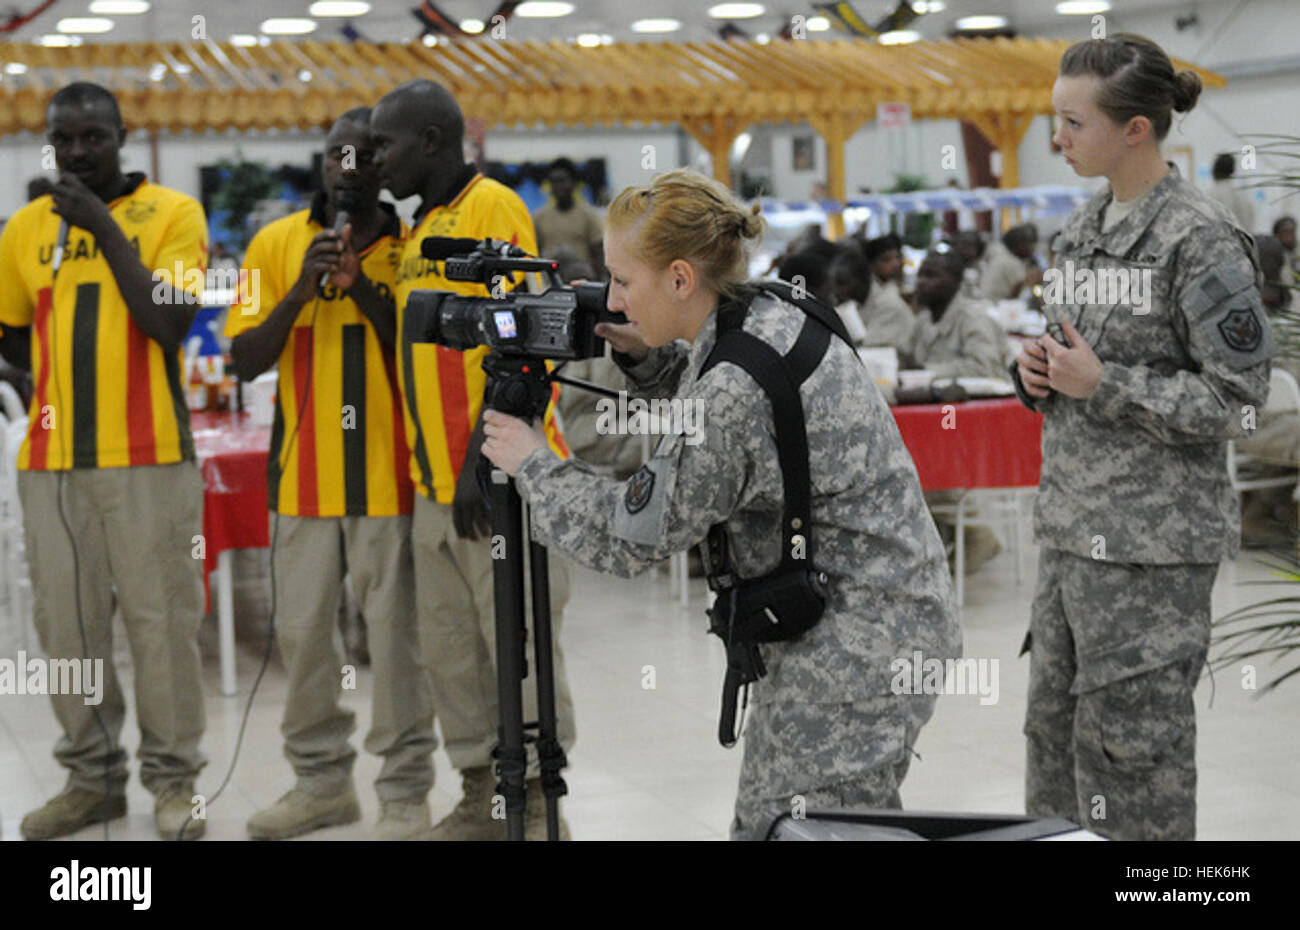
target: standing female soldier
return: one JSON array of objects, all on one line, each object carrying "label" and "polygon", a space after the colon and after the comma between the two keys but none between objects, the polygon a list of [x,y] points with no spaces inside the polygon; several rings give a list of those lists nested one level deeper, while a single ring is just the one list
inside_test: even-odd
[{"label": "standing female soldier", "polygon": [[[660,176],[648,187],[627,189],[610,205],[605,256],[611,275],[609,308],[627,314],[629,325],[602,327],[636,392],[702,413],[703,425],[695,435],[665,435],[651,461],[624,484],[598,477],[579,460],[562,461],[546,449],[540,433],[510,416],[487,413],[484,455],[516,478],[520,493],[530,505],[533,536],[595,570],[629,577],[703,539],[711,524],[725,523],[736,570],[744,580],[763,576],[781,562],[783,488],[772,405],[758,383],[737,364],[723,361],[700,373],[717,341],[719,312],[748,304],[742,328],[783,354],[792,347],[807,317],[798,308],[743,284],[748,249],[761,235],[763,222],[718,184],[684,169]],[[917,653],[942,661],[958,655],[960,638],[943,549],[924,505],[916,473],[890,413],[850,346],[832,337],[828,350],[800,389],[811,471],[811,558],[815,569],[826,574],[826,609],[819,624],[797,639],[760,646],[768,674],[754,688],[732,838],[761,838],[763,818],[804,800],[808,808],[896,807],[913,742],[934,708],[934,693],[912,694],[920,673],[899,674]]]},{"label": "standing female soldier", "polygon": [[1054,243],[1055,267],[1044,280],[1050,334],[1021,353],[1015,371],[1022,400],[1045,413],[1042,476],[1035,517],[1036,536],[1043,547],[1027,645],[1032,658],[1025,733],[1028,745],[1026,804],[1029,814],[1066,817],[1116,839],[1194,839],[1195,830],[1195,718],[1193,692],[1210,643],[1211,591],[1220,561],[1239,551],[1239,512],[1225,472],[1225,444],[1266,400],[1273,343],[1257,289],[1254,244],[1221,207],[1190,185],[1158,152],[1174,111],[1187,112],[1196,102],[1201,82],[1190,70],[1176,74],[1165,52],[1141,36],[1118,35],[1075,44],[1063,56],[1052,100],[1062,122],[1054,140],[1079,176],[1106,176],[1110,186],[1074,212]]}]

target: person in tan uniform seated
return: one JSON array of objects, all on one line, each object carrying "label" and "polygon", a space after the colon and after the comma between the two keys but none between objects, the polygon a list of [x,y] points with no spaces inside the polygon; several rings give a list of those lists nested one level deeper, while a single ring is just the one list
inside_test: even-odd
[{"label": "person in tan uniform seated", "polygon": [[552,200],[535,212],[533,218],[540,255],[551,258],[557,248],[568,247],[574,250],[578,256],[589,262],[592,269],[603,269],[603,225],[600,215],[575,194],[578,178],[577,166],[569,159],[561,157],[552,162],[548,177]]},{"label": "person in tan uniform seated", "polygon": [[[918,271],[916,294],[918,309],[916,323],[906,345],[900,348],[900,368],[922,368],[933,372],[936,379],[962,377],[1005,377],[1007,361],[1006,336],[982,308],[960,293],[965,268],[961,256],[954,248],[929,251]],[[989,527],[968,525],[965,529],[965,574],[972,574],[1002,551],[1000,543]],[[954,554],[955,524],[952,515],[935,513],[932,508],[932,514],[951,558]],[[935,491],[924,494],[930,506],[955,503],[961,493],[953,491]]]},{"label": "person in tan uniform seated", "polygon": [[956,250],[961,257],[964,265],[963,281],[961,287],[961,293],[974,299],[980,296],[979,288],[980,274],[983,267],[983,260],[987,250],[983,237],[976,229],[966,229],[958,232],[944,240],[947,245]]},{"label": "person in tan uniform seated", "polygon": [[1038,229],[1032,224],[1022,224],[1007,231],[1000,242],[994,242],[989,246],[979,280],[979,296],[995,301],[1019,297],[1035,284],[1040,284],[1044,275],[1033,259],[1038,240]]},{"label": "person in tan uniform seated", "polygon": [[913,329],[915,318],[911,308],[901,295],[899,286],[902,270],[902,242],[898,236],[892,233],[865,242],[863,250],[871,283],[870,293],[861,312],[867,328],[867,335],[864,344],[871,346],[899,346],[906,343]]},{"label": "person in tan uniform seated", "polygon": [[[1274,236],[1260,236],[1255,240],[1265,281],[1259,290],[1279,347],[1273,363],[1300,381],[1300,330],[1292,316],[1294,304],[1290,288],[1284,283],[1287,270],[1285,245]],[[1289,544],[1293,540],[1297,519],[1297,507],[1292,498],[1293,486],[1245,491],[1242,500],[1242,545],[1251,548],[1265,548]],[[1238,453],[1255,457],[1280,470],[1293,469],[1300,465],[1300,410],[1277,410],[1259,413],[1256,428],[1235,443]]]},{"label": "person in tan uniform seated", "polygon": [[900,367],[930,370],[937,379],[961,377],[983,377],[1006,378],[1006,337],[981,306],[960,293],[964,267],[960,255],[953,249],[937,250],[928,253],[918,272],[916,293],[917,313],[910,337],[900,348]]}]

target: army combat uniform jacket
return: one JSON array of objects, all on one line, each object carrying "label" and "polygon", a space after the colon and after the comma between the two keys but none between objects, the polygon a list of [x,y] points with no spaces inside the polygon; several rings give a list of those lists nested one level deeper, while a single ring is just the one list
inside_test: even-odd
[{"label": "army combat uniform jacket", "polygon": [[1084,401],[1054,393],[1030,404],[1044,413],[1042,474],[1035,514],[1035,537],[1040,544],[1086,557],[1145,564],[1216,563],[1239,551],[1239,507],[1226,475],[1226,440],[1243,436],[1251,407],[1257,412],[1266,400],[1274,342],[1257,286],[1257,267],[1253,242],[1218,204],[1183,180],[1173,168],[1130,215],[1103,233],[1102,218],[1111,196],[1108,187],[1074,213],[1054,242],[1055,265],[1043,283],[1048,324],[1067,317],[1104,364],[1096,392]]},{"label": "army combat uniform jacket", "polygon": [[[823,361],[801,386],[811,464],[813,565],[829,575],[827,608],[819,624],[798,640],[761,646],[768,671],[750,699],[757,702],[841,703],[891,695],[891,662],[917,651],[940,660],[959,655],[960,641],[951,583],[938,534],[925,508],[916,472],[893,418],[867,372],[850,347],[833,337]],[[563,461],[548,450],[537,450],[522,463],[516,483],[530,506],[533,536],[597,571],[629,577],[703,540],[711,524],[725,522],[739,575],[749,579],[773,570],[780,560],[783,488],[770,401],[751,376],[732,363],[719,363],[700,378],[699,371],[716,344],[717,313],[712,314],[688,349],[679,343],[653,350],[645,360],[626,369],[639,397],[674,397],[703,415],[698,432],[664,436],[648,464],[624,484],[596,477],[579,459]],[[806,316],[798,309],[764,294],[753,300],[743,328],[783,353],[792,347]]]}]

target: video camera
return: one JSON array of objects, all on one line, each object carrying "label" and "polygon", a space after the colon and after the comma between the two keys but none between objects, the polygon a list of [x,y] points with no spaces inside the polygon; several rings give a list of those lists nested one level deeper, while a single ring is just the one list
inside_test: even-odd
[{"label": "video camera", "polygon": [[[558,262],[529,256],[522,249],[508,243],[464,238],[428,237],[420,244],[423,258],[443,262],[446,280],[478,283],[492,289],[493,297],[469,297],[444,291],[418,290],[410,294],[405,310],[408,330],[413,320],[423,326],[410,334],[416,342],[433,342],[459,351],[486,345],[493,353],[525,359],[564,361],[603,356],[605,342],[593,332],[598,322],[626,322],[622,315],[606,310],[607,285],[599,282],[565,286],[558,274]],[[548,277],[551,286],[539,294],[507,289],[512,272],[536,272]]]}]

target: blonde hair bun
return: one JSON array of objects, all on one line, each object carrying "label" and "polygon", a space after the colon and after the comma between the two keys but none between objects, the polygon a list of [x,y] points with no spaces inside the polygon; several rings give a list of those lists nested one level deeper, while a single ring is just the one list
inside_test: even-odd
[{"label": "blonde hair bun", "polygon": [[709,287],[729,297],[747,277],[749,256],[767,228],[759,205],[745,206],[721,183],[689,169],[679,169],[656,176],[649,185],[625,188],[610,205],[606,224],[611,231],[636,230],[638,256],[649,266],[661,269],[677,259],[687,259],[700,269]]}]

